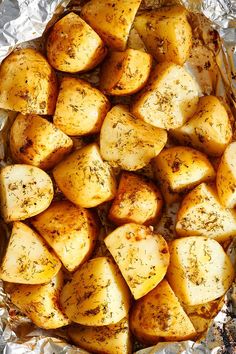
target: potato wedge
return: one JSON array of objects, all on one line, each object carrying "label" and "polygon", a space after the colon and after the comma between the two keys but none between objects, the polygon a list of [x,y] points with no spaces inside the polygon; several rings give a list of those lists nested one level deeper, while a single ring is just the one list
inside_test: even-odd
[{"label": "potato wedge", "polygon": [[124,52],[116,52],[118,51],[111,52],[107,59],[106,59],[102,65],[100,73],[100,88],[107,94],[120,96],[125,95],[130,95],[135,93],[144,87],[148,79],[151,70],[152,64],[152,56],[149,54],[139,50],[128,49]]},{"label": "potato wedge", "polygon": [[25,115],[19,114],[16,118],[11,128],[10,135],[10,147],[12,156],[15,162],[32,165],[46,170],[53,167],[69,153],[73,146],[73,141],[55,126],[45,119],[37,115]]},{"label": "potato wedge", "polygon": [[82,18],[98,33],[108,46],[115,50],[124,51],[126,47],[130,30],[136,14],[142,0],[113,0],[112,3],[108,0],[91,0],[83,6],[81,13]]},{"label": "potato wedge", "polygon": [[163,202],[162,196],[155,184],[143,176],[134,174],[134,173],[123,172],[120,181],[117,193],[108,214],[109,217],[115,224],[120,225],[127,223],[133,223],[149,225],[154,224],[160,215]]},{"label": "potato wedge", "polygon": [[228,115],[223,103],[215,96],[204,96],[200,98],[197,110],[191,119],[181,127],[172,131],[171,130],[171,135],[181,143],[193,146],[193,147],[202,151],[211,156],[221,156],[229,143],[230,143],[232,136],[232,129]]},{"label": "potato wedge", "polygon": [[125,318],[118,323],[113,325],[96,327],[90,327],[86,326],[76,325],[69,327],[68,333],[73,342],[78,346],[87,350],[94,353],[109,354],[132,354],[132,345],[128,319]]},{"label": "potato wedge", "polygon": [[31,219],[31,223],[39,233],[47,242],[57,255],[67,270],[73,272],[82,263],[88,259],[91,255],[95,245],[98,232],[97,225],[93,215],[90,211],[75,205],[68,201],[58,201],[53,203],[52,203],[48,209],[42,213]]},{"label": "potato wedge", "polygon": [[85,81],[77,78],[67,77],[63,77],[61,84],[55,112],[53,119],[54,124],[65,133],[72,136],[92,134],[100,131],[102,123],[106,115],[110,108],[110,104],[105,95]]},{"label": "potato wedge", "polygon": [[47,246],[41,237],[28,226],[21,222],[14,222],[12,231],[8,246],[0,268],[0,278],[5,281],[10,282],[24,284],[42,284],[50,281],[58,272],[61,266],[60,262],[54,254],[48,250]]},{"label": "potato wedge", "polygon": [[167,341],[185,340],[193,338],[196,334],[194,327],[187,315],[184,311],[179,301],[167,281],[163,280],[156,288],[142,298],[137,301],[131,311],[130,322],[131,329],[138,340],[147,344],[155,344],[164,338]]},{"label": "potato wedge", "polygon": [[234,208],[236,205],[236,167],[235,163],[236,153],[236,142],[232,142],[226,149],[221,159],[217,172],[216,183],[218,195],[221,203],[227,208]]},{"label": "potato wedge", "polygon": [[60,271],[48,284],[34,285],[14,284],[10,292],[10,298],[13,304],[16,306],[39,327],[45,329],[54,329],[62,327],[68,325],[70,322],[68,318],[64,315],[59,306],[59,298],[60,292],[63,286],[63,273]]},{"label": "potato wedge", "polygon": [[71,281],[66,284],[62,290],[60,300],[62,308],[68,317],[74,322],[88,326],[103,326],[117,323],[128,314],[130,303],[130,297],[128,288],[118,269],[111,259],[104,257],[97,257],[83,264],[73,276]]},{"label": "potato wedge", "polygon": [[165,145],[167,140],[167,135],[166,131],[152,126],[138,119],[131,114],[129,112],[127,107],[122,105],[116,105],[108,113],[102,125],[100,137],[100,148],[102,157],[115,167],[120,167],[123,169],[130,171],[134,171],[143,167],[148,164],[151,159],[158,155]]},{"label": "potato wedge", "polygon": [[189,56],[192,43],[192,31],[187,19],[187,10],[181,6],[167,6],[156,10],[142,12],[141,14],[137,16],[134,22],[134,26],[150,53],[155,57],[158,62],[163,62],[167,61],[176,63],[182,66]]},{"label": "potato wedge", "polygon": [[108,164],[102,160],[98,147],[95,143],[94,143],[76,151],[55,167],[53,173],[56,183],[64,195],[73,203],[82,207],[89,208],[94,207],[106,201],[108,201],[114,198],[116,191],[116,181]]},{"label": "potato wedge", "polygon": [[121,226],[116,229],[106,237],[104,241],[107,247],[117,264],[135,299],[138,299],[152,290],[165,276],[169,263],[169,255],[168,246],[164,238],[160,235],[153,233],[150,228],[132,223]]},{"label": "potato wedge", "polygon": [[215,187],[202,183],[190,192],[184,199],[177,214],[176,231],[179,236],[200,236],[204,235],[206,237],[212,238],[219,242],[223,242],[229,240],[234,236],[236,236],[236,211],[224,208],[220,203]]},{"label": "potato wedge", "polygon": [[42,170],[34,166],[22,164],[17,164],[11,165],[2,168],[0,172],[0,185],[1,207],[1,212],[5,222],[9,222],[19,220],[23,220],[38,214],[45,210],[50,204],[53,198],[53,185],[49,176]]},{"label": "potato wedge", "polygon": [[204,181],[212,181],[215,177],[215,172],[213,167],[207,157],[202,153],[191,148],[180,146],[175,146],[162,151],[153,161],[156,176],[158,181],[159,181],[161,190],[166,202],[170,204],[179,200],[181,193],[185,192]]},{"label": "potato wedge", "polygon": [[46,48],[49,62],[55,69],[66,72],[73,73],[89,70],[98,65],[104,58],[107,52],[103,42],[97,33],[81,18],[76,14],[71,12],[55,23],[48,37]]},{"label": "potato wedge", "polygon": [[182,126],[195,112],[197,108],[199,92],[198,84],[192,76],[182,67],[176,64],[168,62],[165,62],[157,65],[150,77],[150,80],[148,84],[134,102],[131,111],[135,116],[156,127],[167,129],[174,129]]},{"label": "potato wedge", "polygon": [[199,305],[216,299],[225,294],[231,285],[235,274],[233,266],[229,258],[222,247],[217,241],[201,236],[193,236],[191,237],[186,237],[174,240],[170,244],[170,264],[167,273],[167,278],[171,286],[175,293],[183,303],[190,305]]},{"label": "potato wedge", "polygon": [[34,113],[35,114],[50,115],[54,113],[57,95],[57,82],[55,73],[42,54],[31,48],[17,49],[3,61],[0,67],[0,108],[20,112],[24,114]]}]

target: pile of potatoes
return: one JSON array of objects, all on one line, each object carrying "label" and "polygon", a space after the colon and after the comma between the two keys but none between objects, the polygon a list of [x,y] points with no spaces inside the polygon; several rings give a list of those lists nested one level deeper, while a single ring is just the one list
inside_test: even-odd
[{"label": "pile of potatoes", "polygon": [[[192,34],[187,11],[181,6],[165,7],[155,10],[137,12],[142,0],[91,0],[83,6],[80,14],[69,13],[55,23],[47,35],[46,58],[36,50],[28,48],[16,50],[5,59],[0,67],[0,108],[18,112],[10,130],[9,141],[11,156],[14,164],[0,168],[0,184],[1,216],[12,228],[10,239],[0,267],[0,276],[13,303],[39,327],[49,329],[65,326],[73,343],[91,352],[111,354],[131,354],[133,338],[147,346],[163,341],[175,341],[200,338],[219,309],[222,297],[231,286],[235,274],[234,267],[225,251],[236,231],[236,142],[232,142],[233,130],[225,104],[221,98],[212,95],[202,96],[197,82],[184,66],[191,52]],[[181,203],[176,214],[175,238],[167,240],[157,231],[164,209],[169,211],[176,202]],[[101,236],[101,227],[97,212],[101,205],[105,205],[110,226],[104,238],[103,253],[98,251],[98,240]],[[87,72],[98,66],[100,71],[100,84],[96,88],[76,74]],[[131,27],[143,47],[135,50],[127,45]],[[131,96],[131,105],[113,104],[112,96]],[[150,165],[155,178],[147,178],[141,172]],[[54,198],[54,190],[60,191],[61,198]],[[78,138],[84,142],[80,147],[76,142]],[[56,70],[62,72],[57,80]]]}]

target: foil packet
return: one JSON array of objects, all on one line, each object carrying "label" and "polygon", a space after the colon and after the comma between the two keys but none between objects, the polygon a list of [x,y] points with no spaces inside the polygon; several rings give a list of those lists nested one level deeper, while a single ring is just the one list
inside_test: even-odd
[{"label": "foil packet", "polygon": [[[143,0],[140,11],[181,2],[191,13],[189,19],[193,29],[194,43],[191,56],[185,67],[197,78],[201,94],[214,94],[223,96],[225,102],[229,107],[230,116],[233,123],[236,112],[236,0]],[[53,23],[66,11],[80,11],[81,0],[0,0],[0,62],[16,47],[33,47],[41,49],[42,45],[41,37],[46,29]],[[12,305],[8,295],[4,291],[2,284],[0,282],[0,354],[90,354],[86,351],[71,345],[65,329],[46,331],[38,328]],[[224,298],[223,306],[214,318],[209,318],[209,324],[202,336],[197,342],[189,341],[164,343],[159,343],[153,347],[143,349],[136,345],[136,354],[236,354],[236,284],[235,282]],[[8,112],[0,109],[0,165],[4,165],[9,163],[7,140],[9,129],[15,116],[15,112]],[[177,205],[164,212],[162,217],[156,228],[168,240],[174,237],[174,221]],[[110,231],[110,226],[104,215],[102,208],[98,211],[103,226],[101,232],[101,245],[97,252],[103,252],[102,238]],[[0,233],[1,237],[0,250],[0,256],[4,250],[9,234],[8,228],[0,220]],[[92,73],[79,75],[96,85],[98,81],[97,71],[95,69]],[[228,253],[236,267],[236,239],[228,248]],[[132,31],[128,45],[135,49],[141,45]],[[150,171],[148,167],[141,172],[148,175]],[[81,144],[79,138],[77,144]]]}]

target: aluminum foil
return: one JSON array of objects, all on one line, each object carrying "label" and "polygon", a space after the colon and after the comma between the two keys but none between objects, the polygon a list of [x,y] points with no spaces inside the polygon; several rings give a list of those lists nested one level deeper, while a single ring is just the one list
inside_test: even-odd
[{"label": "aluminum foil", "polygon": [[[192,12],[190,19],[194,34],[194,47],[186,67],[197,78],[202,95],[212,93],[222,95],[234,114],[236,105],[236,0],[183,0],[179,1]],[[0,62],[17,46],[40,46],[42,34],[47,26],[66,10],[79,10],[81,0],[0,0]],[[89,353],[70,344],[69,343],[66,329],[47,331],[38,328],[33,324],[13,306],[0,283],[0,353],[9,354],[84,354]],[[177,343],[160,343],[154,347],[137,350],[136,354],[236,354],[236,285],[235,283],[225,296],[223,306],[215,318],[209,320],[208,330],[198,342],[188,341]],[[10,162],[6,153],[7,149],[7,133],[16,113],[0,110],[0,164],[4,165]],[[175,210],[175,205],[172,209],[165,211],[156,229],[169,240],[174,236]],[[97,250],[98,255],[104,252],[103,236],[109,232],[111,226],[104,217],[104,210],[99,210],[103,227],[101,231],[100,244]],[[141,9],[157,7],[167,4],[178,3],[178,0],[143,0]],[[4,224],[0,222],[0,233],[1,237],[0,250],[0,256],[4,248],[8,235],[8,230]],[[236,239],[227,250],[236,266]],[[96,84],[97,74],[96,71],[90,75],[83,75],[86,79]],[[131,47],[140,46],[132,37],[129,43]],[[149,175],[148,168],[141,172]],[[82,144],[79,138],[76,144]]]}]

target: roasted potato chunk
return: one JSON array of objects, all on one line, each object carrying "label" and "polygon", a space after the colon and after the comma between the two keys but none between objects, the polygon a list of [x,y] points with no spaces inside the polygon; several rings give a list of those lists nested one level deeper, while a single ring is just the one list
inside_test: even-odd
[{"label": "roasted potato chunk", "polygon": [[16,306],[27,316],[39,327],[45,329],[52,329],[59,328],[65,326],[69,324],[69,319],[64,315],[59,306],[59,298],[60,292],[63,286],[63,272],[58,272],[56,276],[47,284],[37,285],[32,285],[14,284],[10,291],[10,296],[12,303]]},{"label": "roasted potato chunk", "polygon": [[96,32],[81,18],[75,13],[71,12],[58,21],[52,28],[48,38],[46,47],[48,60],[55,69],[66,72],[74,73],[89,70],[98,65],[104,58],[107,51],[102,40]]},{"label": "roasted potato chunk", "polygon": [[106,201],[108,201],[114,198],[116,191],[116,181],[108,164],[102,160],[98,147],[95,143],[94,143],[76,151],[55,167],[53,173],[56,183],[64,195],[73,203],[82,207],[89,208],[94,207]]},{"label": "roasted potato chunk", "polygon": [[182,67],[176,64],[168,62],[165,62],[157,65],[150,77],[150,80],[148,84],[134,102],[131,110],[134,115],[148,123],[156,127],[167,129],[174,129],[182,126],[195,112],[197,108],[199,89],[195,79]]},{"label": "roasted potato chunk", "polygon": [[156,288],[142,298],[137,301],[131,311],[130,323],[131,329],[137,338],[142,342],[149,344],[155,344],[160,340],[164,338],[167,341],[177,341],[193,338],[196,334],[194,327],[187,315],[184,311],[179,301],[167,281],[163,280]]},{"label": "roasted potato chunk", "polygon": [[156,58],[158,62],[163,62],[167,61],[176,63],[182,66],[189,56],[192,43],[192,31],[187,19],[187,12],[185,8],[181,6],[168,6],[152,11],[145,11],[136,17],[134,24],[135,28],[138,32],[141,38],[145,44],[149,52]]},{"label": "roasted potato chunk", "polygon": [[57,83],[55,73],[42,54],[31,48],[17,49],[3,61],[0,67],[0,108],[20,112],[24,114],[33,113],[35,114],[50,115],[54,113],[57,95]]},{"label": "roasted potato chunk", "polygon": [[115,224],[120,225],[127,223],[133,223],[149,225],[155,223],[160,214],[163,202],[161,194],[155,184],[146,178],[140,175],[132,174],[134,173],[123,172],[120,181],[117,193],[115,198],[109,211],[109,217]]},{"label": "roasted potato chunk", "polygon": [[199,305],[216,299],[225,294],[233,282],[234,276],[234,271],[232,263],[222,247],[217,241],[201,236],[186,237],[174,240],[170,245],[170,263],[167,274],[167,278],[171,286],[175,293],[183,303],[190,305]]},{"label": "roasted potato chunk", "polygon": [[83,6],[81,13],[82,19],[83,17],[88,24],[98,33],[108,46],[115,50],[124,51],[126,47],[130,30],[136,14],[142,0],[113,0],[112,3],[108,0],[91,0]]},{"label": "roasted potato chunk", "polygon": [[49,176],[42,170],[34,166],[22,164],[16,164],[14,165],[10,165],[2,168],[0,172],[0,185],[1,207],[1,212],[5,222],[9,222],[19,220],[23,220],[36,215],[48,208],[53,198],[53,185]]},{"label": "roasted potato chunk", "polygon": [[165,130],[154,127],[138,119],[131,114],[129,112],[126,106],[118,105],[112,108],[108,113],[102,125],[100,137],[100,146],[102,158],[108,161],[114,166],[130,171],[134,171],[143,167],[148,164],[151,159],[158,155],[165,145],[167,140],[167,134]]},{"label": "roasted potato chunk", "polygon": [[202,151],[211,156],[221,156],[229,143],[230,143],[232,136],[232,130],[228,114],[222,102],[216,96],[204,96],[200,98],[197,110],[191,119],[181,127],[172,131],[171,134],[182,144],[190,145]]},{"label": "roasted potato chunk", "polygon": [[105,238],[105,243],[117,264],[135,299],[138,299],[146,294],[154,288],[165,276],[169,262],[169,253],[167,244],[164,238],[160,235],[153,233],[150,228],[132,223],[119,227]]},{"label": "roasted potato chunk", "polygon": [[160,184],[161,189],[166,202],[171,203],[178,201],[182,193],[194,187],[204,181],[209,181],[215,179],[215,172],[213,167],[210,162],[204,154],[198,151],[188,147],[176,146],[177,147],[172,147],[162,151],[154,160],[154,167],[157,178]]},{"label": "roasted potato chunk", "polygon": [[209,237],[221,242],[231,239],[232,236],[236,236],[236,211],[224,208],[220,203],[215,187],[202,183],[190,192],[184,199],[177,214],[176,231],[179,236],[202,236]]},{"label": "roasted potato chunk", "polygon": [[125,95],[130,95],[135,93],[144,87],[148,79],[151,70],[152,64],[152,56],[149,54],[139,50],[128,49],[124,52],[119,52],[115,51],[110,53],[109,57],[106,59],[101,68],[100,77],[100,88],[107,94],[120,96]]},{"label": "roasted potato chunk", "polygon": [[117,323],[113,325],[96,327],[92,327],[77,325],[71,326],[68,331],[70,337],[75,344],[85,349],[94,353],[109,354],[132,354],[132,345],[128,319],[126,318]]},{"label": "roasted potato chunk", "polygon": [[85,81],[77,78],[67,77],[63,77],[61,84],[55,112],[53,119],[54,124],[65,133],[72,136],[85,135],[99,132],[103,121],[111,105],[105,95]]},{"label": "roasted potato chunk", "polygon": [[78,266],[89,258],[94,248],[98,231],[97,229],[97,225],[92,213],[88,210],[77,206],[68,201],[57,201],[50,205],[48,209],[42,213],[31,219],[31,222],[36,229],[47,242],[57,255],[67,270],[73,272]]},{"label": "roasted potato chunk", "polygon": [[50,281],[58,272],[61,266],[61,264],[57,257],[53,253],[48,250],[47,246],[41,237],[29,227],[21,222],[14,222],[12,231],[8,246],[0,268],[0,278],[5,281],[10,282],[24,284],[42,284]]},{"label": "roasted potato chunk", "polygon": [[88,326],[103,326],[117,323],[125,317],[127,316],[130,304],[130,297],[128,288],[117,267],[108,257],[97,257],[83,264],[73,276],[71,281],[66,284],[62,290],[61,297],[60,299],[62,308],[68,317],[68,318],[77,323]]},{"label": "roasted potato chunk", "polygon": [[45,119],[37,115],[25,115],[19,114],[16,118],[11,128],[10,135],[10,147],[12,156],[15,162],[32,165],[46,170],[53,167],[69,153],[73,145],[73,141],[55,126]]}]

